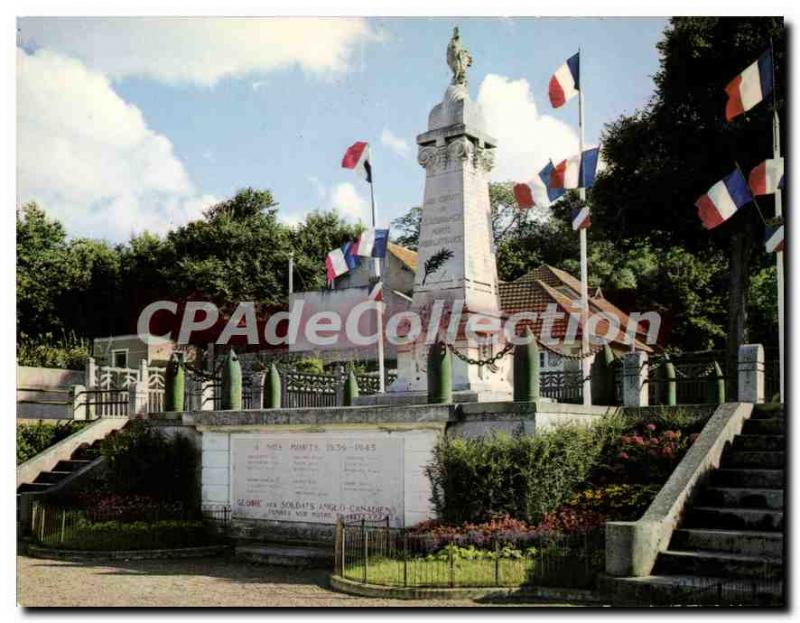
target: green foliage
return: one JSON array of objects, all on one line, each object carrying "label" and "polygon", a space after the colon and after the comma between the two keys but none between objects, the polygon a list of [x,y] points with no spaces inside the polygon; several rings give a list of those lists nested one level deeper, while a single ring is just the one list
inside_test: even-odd
[{"label": "green foliage", "polygon": [[307,357],[294,362],[293,367],[296,371],[301,372],[315,374],[324,374],[324,365],[322,359],[315,357]]},{"label": "green foliage", "polygon": [[262,307],[285,306],[287,294],[287,268],[290,250],[294,252],[295,277],[300,287],[309,291],[324,285],[324,257],[330,250],[357,236],[362,227],[349,225],[335,212],[308,214],[303,222],[291,227],[278,220],[276,204],[270,192],[248,188],[206,210],[204,218],[177,228],[162,238],[146,232],[114,247],[102,241],[82,239],[69,240],[62,225],[49,217],[34,204],[27,204],[17,215],[17,337],[68,334],[87,338],[132,332],[142,308],[157,299],[207,298],[226,310],[244,300],[254,301]]},{"label": "green foliage", "polygon": [[18,423],[16,430],[17,447],[16,454],[17,465],[29,460],[39,453],[84,427],[87,423],[72,421],[58,421],[53,423],[40,420],[34,424]]},{"label": "green foliage", "polygon": [[114,493],[147,495],[160,500],[181,501],[188,510],[198,506],[197,452],[191,441],[181,433],[169,439],[147,421],[133,420],[117,434],[106,437],[103,441],[101,451],[107,462],[108,472],[107,482]]},{"label": "green foliage", "polygon": [[23,366],[45,367],[74,370],[82,370],[91,354],[91,349],[87,340],[78,337],[73,333],[63,334],[57,339],[50,332],[33,337],[21,333],[18,339],[17,350],[17,364]]},{"label": "green foliage", "polygon": [[435,448],[432,463],[425,468],[432,485],[432,501],[439,517],[448,522],[478,521],[504,514],[527,521],[535,521],[555,509],[568,498],[576,485],[586,479],[600,451],[597,433],[580,427],[566,426],[534,436],[498,434],[488,437],[469,439],[443,436]]},{"label": "green foliage", "polygon": [[84,519],[80,519],[65,530],[64,539],[52,544],[60,548],[87,551],[117,551],[197,547],[212,544],[217,540],[203,522],[195,520],[172,520],[148,522],[124,522],[112,521],[93,523]]},{"label": "green foliage", "polygon": [[419,237],[422,213],[422,207],[416,206],[409,209],[409,211],[391,222],[392,239],[398,244],[412,250],[417,250],[419,241]]}]

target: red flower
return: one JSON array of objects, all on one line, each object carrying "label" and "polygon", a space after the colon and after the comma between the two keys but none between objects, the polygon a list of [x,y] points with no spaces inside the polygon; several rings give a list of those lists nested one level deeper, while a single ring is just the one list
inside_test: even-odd
[{"label": "red flower", "polygon": [[663,437],[667,438],[665,439],[672,440],[677,439],[679,435],[674,431],[672,431],[668,430],[663,433]]},{"label": "red flower", "polygon": [[618,458],[624,460],[625,460],[629,459],[629,455],[626,452],[622,451],[618,454]]},{"label": "red flower", "polygon": [[640,436],[638,434],[630,438],[630,443],[635,444],[633,445],[641,446],[645,445],[644,439]]},{"label": "red flower", "polygon": [[656,429],[656,425],[652,423],[648,423],[646,426],[646,429],[650,431],[655,431]]}]

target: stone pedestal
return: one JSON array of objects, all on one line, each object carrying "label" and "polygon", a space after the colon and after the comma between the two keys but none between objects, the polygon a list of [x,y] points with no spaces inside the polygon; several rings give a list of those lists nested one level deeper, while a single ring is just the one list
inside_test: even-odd
[{"label": "stone pedestal", "polygon": [[[447,317],[448,312],[463,309],[460,321],[448,331],[453,349],[453,391],[475,393],[478,400],[499,400],[512,398],[510,378],[511,356],[507,355],[491,366],[470,365],[460,357],[478,360],[488,359],[503,347],[504,343],[482,345],[466,331],[470,317],[480,313],[500,321],[501,317],[498,292],[496,262],[491,229],[491,211],[488,188],[488,176],[493,164],[496,141],[486,133],[484,120],[479,107],[470,100],[465,85],[450,85],[442,101],[429,114],[428,131],[418,136],[418,162],[426,169],[426,178],[412,309],[426,319],[434,314],[434,304],[440,301]],[[398,378],[388,390],[389,394],[423,392],[427,389],[426,358],[432,338],[428,343],[420,342],[398,347]],[[424,333],[428,331],[428,321],[423,322]]]},{"label": "stone pedestal", "polygon": [[148,389],[147,384],[137,381],[129,385],[128,390],[129,401],[128,412],[128,417],[139,417],[146,416],[148,412]]},{"label": "stone pedestal", "polygon": [[623,358],[623,405],[627,407],[643,407],[649,405],[648,388],[648,378],[649,370],[648,357],[647,353],[641,352],[626,353]]},{"label": "stone pedestal", "polygon": [[750,344],[740,346],[738,354],[738,402],[763,403],[765,399],[765,374],[764,351],[762,344]]}]

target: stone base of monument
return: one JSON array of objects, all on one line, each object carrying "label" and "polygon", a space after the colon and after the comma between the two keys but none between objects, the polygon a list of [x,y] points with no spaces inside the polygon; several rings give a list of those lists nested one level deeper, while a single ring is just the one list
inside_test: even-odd
[{"label": "stone base of monument", "polygon": [[563,424],[589,425],[617,409],[547,402],[468,402],[447,404],[370,405],[345,407],[226,411],[203,411],[148,415],[149,420],[171,435],[182,434],[195,441],[201,456],[201,500],[203,509],[211,513],[227,508],[227,535],[236,541],[239,556],[267,564],[322,565],[332,555],[336,521],[368,521],[399,528],[435,518],[430,481],[425,472],[441,436],[480,437],[498,432],[535,434]]},{"label": "stone base of monument", "polygon": [[[385,393],[359,396],[354,399],[355,405],[399,406],[418,405],[427,404],[428,400],[427,391],[387,392]],[[510,396],[505,392],[462,390],[453,392],[453,404],[463,404],[479,402],[510,402]]]},{"label": "stone base of monument", "polygon": [[263,564],[296,568],[312,568],[331,569],[334,564],[334,551],[332,547],[315,547],[295,545],[284,545],[269,543],[238,544],[235,549],[235,558],[258,564]]}]

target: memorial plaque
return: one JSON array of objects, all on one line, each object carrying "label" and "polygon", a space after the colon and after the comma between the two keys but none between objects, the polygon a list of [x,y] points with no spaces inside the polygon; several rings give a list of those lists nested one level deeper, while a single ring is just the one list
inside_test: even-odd
[{"label": "memorial plaque", "polygon": [[321,435],[245,435],[232,437],[233,516],[238,518],[320,523],[335,523],[338,516],[351,516],[383,519],[388,515],[392,526],[401,526],[403,518],[403,439],[384,437],[329,437]]}]

